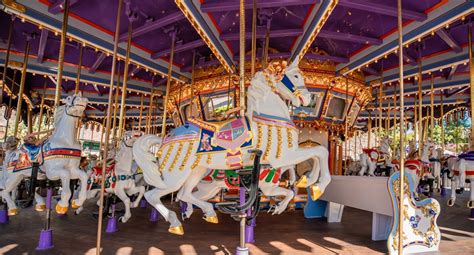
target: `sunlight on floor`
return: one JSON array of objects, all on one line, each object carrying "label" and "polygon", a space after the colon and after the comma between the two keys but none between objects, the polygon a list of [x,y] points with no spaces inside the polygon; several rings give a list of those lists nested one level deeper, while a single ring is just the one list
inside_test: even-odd
[{"label": "sunlight on floor", "polygon": [[148,254],[151,255],[161,255],[165,254],[161,249],[154,247],[150,247],[148,250]]},{"label": "sunlight on floor", "polygon": [[11,244],[1,247],[0,248],[0,254],[4,254],[12,250],[17,247],[18,247],[18,244]]},{"label": "sunlight on floor", "polygon": [[182,254],[197,254],[197,253],[193,245],[187,244],[183,244],[182,246],[181,244],[179,248]]}]

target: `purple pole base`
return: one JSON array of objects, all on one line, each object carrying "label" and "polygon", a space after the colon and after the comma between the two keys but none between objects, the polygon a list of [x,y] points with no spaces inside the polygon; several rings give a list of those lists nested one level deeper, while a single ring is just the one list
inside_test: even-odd
[{"label": "purple pole base", "polygon": [[38,245],[36,248],[36,250],[40,251],[42,250],[46,250],[50,249],[54,247],[53,242],[52,228],[47,230],[43,230],[41,231]]},{"label": "purple pole base", "polygon": [[140,202],[140,208],[146,208],[147,202],[145,199],[142,199]]},{"label": "purple pole base", "polygon": [[154,222],[158,221],[158,213],[157,209],[153,207],[150,215],[149,221]]},{"label": "purple pole base", "polygon": [[473,219],[474,219],[474,208],[470,210],[470,218]]},{"label": "purple pole base", "polygon": [[441,195],[443,197],[447,196],[446,195],[446,188],[442,187],[441,190],[440,196]]},{"label": "purple pole base", "polygon": [[247,247],[237,247],[236,251],[236,255],[248,255],[249,253],[249,251]]},{"label": "purple pole base", "polygon": [[255,219],[253,219],[250,224],[250,226],[247,225],[245,229],[245,238],[246,243],[255,243],[254,236],[254,227],[256,226]]},{"label": "purple pole base", "polygon": [[118,231],[117,225],[117,221],[116,217],[109,217],[108,220],[106,229],[106,233],[113,233]]},{"label": "purple pole base", "polygon": [[0,224],[4,224],[8,222],[9,220],[9,218],[7,210],[3,209],[5,210],[0,210]]},{"label": "purple pole base", "polygon": [[187,207],[187,203],[180,201],[180,210],[181,214],[182,214],[186,213]]}]

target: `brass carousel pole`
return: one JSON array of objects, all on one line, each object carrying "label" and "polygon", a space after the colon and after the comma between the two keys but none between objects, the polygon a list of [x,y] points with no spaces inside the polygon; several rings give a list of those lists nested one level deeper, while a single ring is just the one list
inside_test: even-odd
[{"label": "brass carousel pole", "polygon": [[75,86],[75,94],[77,94],[79,93],[80,81],[82,65],[83,57],[83,52],[84,48],[81,44],[80,46],[79,61],[77,71]]},{"label": "brass carousel pole", "polygon": [[[118,6],[116,24],[112,64],[110,82],[110,88],[113,88],[114,84],[114,78],[115,74],[117,53],[119,36],[120,30],[120,16],[122,9],[122,0],[118,0]],[[99,205],[98,224],[97,231],[96,254],[99,255],[101,252],[101,240],[102,230],[103,212],[103,208],[105,185],[105,174],[103,174],[101,178],[101,187]],[[106,132],[105,137],[104,145],[103,160],[107,159],[109,141],[111,124],[112,104],[113,93],[110,93],[113,91],[109,91],[108,99],[107,116],[105,132]],[[106,173],[106,161],[102,165],[102,173]]]},{"label": "brass carousel pole", "polygon": [[[12,40],[12,36],[14,25],[14,21],[15,17],[13,14],[10,22],[8,35],[7,44],[7,48],[6,52],[5,61],[4,67],[2,80],[0,82],[0,106],[3,102],[3,86],[6,86],[6,82],[8,66],[9,59],[10,55]],[[6,134],[5,132],[5,136],[6,138]]]},{"label": "brass carousel pole", "polygon": [[128,34],[127,47],[126,52],[126,56],[124,66],[122,91],[120,108],[119,123],[119,133],[118,137],[122,137],[123,136],[125,120],[125,104],[127,92],[128,72],[129,70],[130,54],[132,38],[132,28],[133,20],[129,18]]},{"label": "brass carousel pole", "polygon": [[403,213],[404,209],[403,205],[404,197],[404,179],[405,171],[404,167],[405,161],[405,129],[404,108],[405,104],[404,99],[404,93],[403,52],[403,40],[402,11],[401,0],[397,0],[398,36],[399,65],[400,94],[400,117],[401,115],[400,124],[400,166],[399,197],[399,203],[398,207],[399,211],[398,226],[398,252],[400,255],[403,254]]},{"label": "brass carousel pole", "polygon": [[[245,36],[246,38],[245,29],[245,0],[240,0],[240,42],[239,40],[240,45],[239,54],[240,54],[239,59],[239,100],[240,112],[240,116],[243,117],[245,113],[245,94],[246,96],[245,89]],[[241,247],[245,247],[245,242],[243,246],[241,244]]]},{"label": "brass carousel pole", "polygon": [[[12,115],[10,114],[5,115],[9,118],[6,119],[5,129],[4,142],[5,142],[8,135],[9,124],[11,116]],[[13,74],[12,83],[12,90],[11,88],[12,93],[13,93],[15,85],[15,81],[17,74],[18,69],[15,69]],[[13,94],[9,96],[9,100],[8,107],[6,110],[6,111],[10,111],[11,114],[11,110],[11,109]],[[4,84],[5,86],[7,85],[5,84]]]},{"label": "brass carousel pole", "polygon": [[26,45],[24,57],[22,70],[21,74],[21,78],[19,91],[17,97],[17,107],[16,111],[14,127],[13,136],[17,138],[18,129],[21,113],[22,108],[23,96],[24,89],[26,78],[27,68],[29,55],[30,47],[30,38],[29,36],[26,40]]},{"label": "brass carousel pole", "polygon": [[444,92],[445,91],[441,90],[440,100],[441,106],[440,104],[441,110],[440,108],[441,115],[440,119],[441,123],[441,131],[442,149],[444,155],[445,147],[445,138],[444,121],[444,109],[443,98]]},{"label": "brass carousel pole", "polygon": [[173,62],[175,45],[176,34],[177,32],[176,30],[171,32],[171,41],[170,58],[169,62],[167,78],[166,93],[165,97],[163,101],[163,115],[161,132],[161,136],[164,137],[166,133],[167,113],[168,108],[167,110],[170,89],[172,77]]},{"label": "brass carousel pole", "polygon": [[423,136],[424,138],[423,131],[423,113],[422,109],[423,105],[422,83],[423,79],[422,72],[422,64],[421,57],[420,55],[418,62],[418,117],[419,121],[418,128],[419,128],[418,133],[419,140],[418,141],[418,157],[421,158],[421,148],[423,148]]},{"label": "brass carousel pole", "polygon": [[433,141],[434,123],[434,74],[432,74],[431,77],[431,81],[430,98],[430,105],[431,111],[430,124],[430,140]]},{"label": "brass carousel pole", "polygon": [[418,133],[418,115],[417,106],[418,104],[417,99],[417,95],[415,92],[414,101],[413,114],[414,120],[413,122],[414,138],[416,142],[419,140]]},{"label": "brass carousel pole", "polygon": [[190,93],[190,112],[189,117],[192,118],[193,116],[193,111],[194,87],[194,82],[195,76],[194,78],[195,72],[195,62],[196,52],[194,49],[193,53],[192,66],[191,76]]},{"label": "brass carousel pole", "polygon": [[[380,141],[382,135],[383,125],[382,107],[383,86],[383,76],[382,76],[380,81],[379,94],[379,110],[378,127],[378,133],[377,138],[378,136],[378,141]],[[383,73],[383,70],[382,71]]]},{"label": "brass carousel pole", "polygon": [[45,96],[47,84],[47,78],[45,78],[43,89],[42,97],[41,99],[40,108],[38,124],[38,133],[37,137],[38,139],[41,131],[41,126],[43,117]]},{"label": "brass carousel pole", "polygon": [[[146,125],[145,132],[146,134],[150,134],[151,132],[151,115],[152,117],[153,102],[154,94],[153,87],[151,93],[150,97],[149,106],[147,115],[146,120]],[[152,83],[153,85],[153,82]]]},{"label": "brass carousel pole", "polygon": [[251,58],[251,77],[253,77],[255,73],[256,57],[256,30],[257,24],[256,26],[257,20],[257,7],[256,0],[253,0],[253,4],[252,21],[252,31]]},{"label": "brass carousel pole", "polygon": [[[472,26],[473,25],[469,24],[468,29],[468,43],[469,59],[469,63],[470,83],[470,102],[471,118],[472,118],[474,111],[474,64],[472,48]],[[471,140],[470,142],[471,146],[470,150],[474,150],[474,125],[471,125],[471,134],[470,138]]]},{"label": "brass carousel pole", "polygon": [[371,148],[371,139],[372,125],[371,116],[371,112],[369,109],[368,113],[367,128],[368,128],[367,135],[367,148]]},{"label": "brass carousel pole", "polygon": [[141,127],[143,114],[144,104],[144,94],[141,95],[140,106],[139,120],[138,127],[138,131],[141,131]]},{"label": "brass carousel pole", "polygon": [[58,107],[60,103],[61,93],[61,89],[63,72],[64,60],[64,56],[66,44],[66,40],[68,23],[69,9],[69,0],[64,0],[64,6],[63,4],[64,9],[63,20],[62,24],[61,39],[60,47],[58,64],[57,81],[55,92],[55,96],[54,107]]},{"label": "brass carousel pole", "polygon": [[112,132],[113,130],[112,138],[114,139],[116,138],[117,130],[117,119],[118,101],[119,92],[120,82],[120,59],[118,62],[118,66],[116,71],[117,73],[117,84],[115,87],[115,93],[113,105],[113,113]]}]

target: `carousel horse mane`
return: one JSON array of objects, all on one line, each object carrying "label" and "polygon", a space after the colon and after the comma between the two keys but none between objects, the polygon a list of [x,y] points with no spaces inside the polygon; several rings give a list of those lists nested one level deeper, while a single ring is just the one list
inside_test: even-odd
[{"label": "carousel horse mane", "polygon": [[66,106],[67,105],[62,105],[58,107],[57,107],[54,113],[54,126],[57,127],[65,114]]},{"label": "carousel horse mane", "polygon": [[[251,85],[248,87],[247,94],[247,109],[249,113],[253,113],[254,111],[258,113],[260,112],[259,110],[259,106],[258,102],[260,102],[265,99],[268,95],[270,91],[270,87],[266,84],[265,76],[263,72],[261,71],[255,74],[251,81]],[[272,81],[274,82],[273,77],[271,77]]]}]

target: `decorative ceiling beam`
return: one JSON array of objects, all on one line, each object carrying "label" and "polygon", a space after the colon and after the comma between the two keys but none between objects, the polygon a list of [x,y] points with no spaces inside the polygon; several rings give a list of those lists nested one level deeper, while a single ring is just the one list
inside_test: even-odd
[{"label": "decorative ceiling beam", "polygon": [[42,63],[44,60],[44,52],[46,47],[46,43],[48,38],[49,30],[45,29],[43,29],[42,28],[41,33],[39,44],[37,57],[37,61],[38,63]]},{"label": "decorative ceiling beam", "polygon": [[175,2],[178,7],[183,13],[188,20],[199,35],[209,48],[214,56],[217,58],[226,71],[230,73],[234,73],[235,71],[234,61],[232,59],[233,54],[232,50],[229,46],[219,39],[220,32],[218,30],[213,24],[209,17],[210,16],[200,10],[201,5],[201,1],[185,0],[175,0]]},{"label": "decorative ceiling beam", "polygon": [[[442,7],[434,10],[429,13],[426,20],[422,22],[413,22],[406,25],[403,30],[403,46],[415,42],[424,37],[429,35],[433,32],[440,29],[453,22],[460,19],[464,16],[469,15],[474,9],[474,1],[463,2],[455,1],[447,1]],[[364,49],[352,56],[349,63],[344,65],[338,65],[336,70],[343,74],[347,74],[372,62],[394,52],[398,46],[398,33],[393,33],[388,35],[383,41],[382,45],[378,46],[370,46]]]},{"label": "decorative ceiling beam", "polygon": [[[201,39],[199,39],[194,41],[179,45],[175,47],[174,52],[175,54],[181,52],[186,51],[204,46],[206,45],[204,41]],[[151,58],[155,59],[166,56],[170,54],[170,49],[169,49],[162,51],[151,54]]]},{"label": "decorative ceiling beam", "polygon": [[451,80],[454,75],[455,74],[457,70],[459,65],[454,65],[450,68],[449,72],[446,77],[446,80]]},{"label": "decorative ceiling beam", "polygon": [[[287,6],[294,6],[309,5],[314,4],[320,2],[317,0],[268,0],[264,1],[257,1],[257,8],[271,8]],[[213,12],[219,12],[234,11],[239,10],[239,6],[240,6],[238,1],[220,1],[212,3],[205,3],[201,5],[201,11],[206,13]],[[251,1],[245,2],[245,9],[252,9],[253,5]]]},{"label": "decorative ceiling beam", "polygon": [[[299,28],[295,29],[289,29],[271,30],[269,34],[270,38],[293,37],[299,36],[303,33],[303,29]],[[240,39],[240,34],[238,33],[225,33],[220,35],[220,39],[222,40],[229,41],[236,41]],[[257,39],[264,39],[266,35],[266,30],[262,29],[257,29]],[[252,37],[252,33],[247,31],[246,35],[246,39],[251,39]]]},{"label": "decorative ceiling beam", "polygon": [[461,93],[467,89],[471,87],[468,85],[462,87],[458,89],[457,89],[452,92],[445,91],[448,92],[445,97],[448,98],[456,94]]},{"label": "decorative ceiling beam", "polygon": [[[147,33],[180,21],[184,19],[185,19],[185,17],[182,12],[176,12],[161,18],[154,21],[145,22],[145,24],[140,27],[134,28],[132,32],[132,38],[134,38]],[[127,40],[127,32],[126,32],[122,34],[121,34],[119,38],[120,41],[124,41]]]},{"label": "decorative ceiling beam", "polygon": [[362,70],[372,75],[379,76],[380,76],[380,72],[371,67],[363,67]]},{"label": "decorative ceiling beam", "polygon": [[[411,65],[412,66],[417,66],[417,60],[409,54],[407,53],[409,52],[404,51],[403,53],[403,57],[404,61]],[[399,56],[398,53],[394,53],[397,57]]]},{"label": "decorative ceiling beam", "polygon": [[314,8],[310,8],[310,13],[308,13],[308,18],[303,27],[304,33],[296,39],[291,49],[291,55],[289,61],[299,63],[303,58],[310,48],[314,41],[316,37],[319,33],[331,14],[338,2],[338,0],[321,0],[321,4],[316,4]]},{"label": "decorative ceiling beam", "polygon": [[[397,8],[393,7],[364,0],[339,0],[339,5],[349,8],[354,9],[385,15],[395,17],[397,17]],[[402,12],[402,17],[405,19],[419,21],[423,21],[427,19],[427,15],[424,13],[403,9]]]},{"label": "decorative ceiling beam", "polygon": [[[48,8],[48,11],[53,14],[58,14],[64,10],[64,0],[58,0]],[[71,6],[78,2],[78,0],[69,0],[69,6]]]},{"label": "decorative ceiling beam", "polygon": [[364,36],[356,35],[347,33],[343,33],[326,30],[321,30],[318,35],[318,37],[322,38],[331,39],[350,42],[363,44],[374,45],[380,45],[382,44],[382,40],[377,38]]},{"label": "decorative ceiling beam", "polygon": [[95,73],[98,68],[102,63],[105,59],[106,58],[106,54],[103,52],[101,52],[97,57],[95,61],[89,70],[89,73]]},{"label": "decorative ceiling beam", "polygon": [[439,29],[441,30],[437,30],[436,33],[448,46],[452,48],[454,52],[458,53],[462,51],[462,49],[460,46],[450,34],[444,29]]}]

